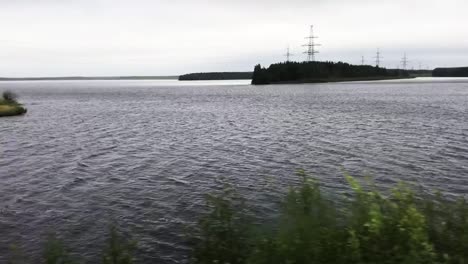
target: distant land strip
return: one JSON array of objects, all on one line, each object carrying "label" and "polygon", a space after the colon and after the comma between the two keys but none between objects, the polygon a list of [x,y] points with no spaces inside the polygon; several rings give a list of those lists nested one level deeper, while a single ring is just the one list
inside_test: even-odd
[{"label": "distant land strip", "polygon": [[468,67],[455,67],[451,68],[437,68],[432,72],[433,77],[468,77]]},{"label": "distant land strip", "polygon": [[0,77],[0,81],[51,81],[72,80],[177,80],[179,76],[118,76],[96,77],[91,77],[73,76],[68,77],[32,77],[16,78]]},{"label": "distant land strip", "polygon": [[179,80],[182,81],[186,81],[207,80],[248,80],[252,79],[253,73],[254,72],[202,72],[200,73],[192,73],[179,76]]}]

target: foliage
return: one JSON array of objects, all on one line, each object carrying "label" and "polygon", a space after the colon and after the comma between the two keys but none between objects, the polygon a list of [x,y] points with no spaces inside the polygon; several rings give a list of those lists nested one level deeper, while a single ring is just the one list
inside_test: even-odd
[{"label": "foliage", "polygon": [[45,246],[43,255],[44,261],[44,263],[49,264],[69,264],[73,263],[70,256],[68,252],[65,248],[62,241],[58,239],[53,233],[51,236],[50,234]]},{"label": "foliage", "polygon": [[250,252],[248,246],[249,228],[247,218],[244,212],[243,201],[230,189],[225,189],[222,194],[218,196],[208,195],[207,200],[208,205],[212,210],[200,220],[198,233],[197,236],[199,240],[196,244],[195,248],[194,263],[230,263],[232,264],[245,263],[246,259]]},{"label": "foliage", "polygon": [[[73,258],[68,250],[64,245],[63,241],[57,238],[56,234],[50,234],[47,239],[44,246],[42,260],[41,262],[33,261],[35,262],[27,261],[20,249],[15,246],[11,246],[11,256],[8,263],[13,264],[38,263],[51,264],[71,264],[82,263]],[[102,264],[132,264],[133,263],[134,252],[136,248],[136,243],[127,241],[123,236],[121,236],[115,227],[111,227],[108,242],[104,249],[102,259]]]},{"label": "foliage", "polygon": [[21,264],[28,263],[25,257],[23,252],[18,246],[13,244],[13,245],[10,246],[10,256],[7,263],[10,264]]},{"label": "foliage", "polygon": [[13,116],[25,114],[28,110],[16,101],[18,97],[15,93],[9,91],[5,91],[2,95],[2,99],[0,99],[0,117]]},{"label": "foliage", "polygon": [[279,224],[278,228],[272,236],[260,239],[257,248],[253,250],[254,254],[248,263],[335,263],[339,256],[341,247],[337,245],[343,241],[344,235],[338,226],[336,209],[321,195],[318,183],[309,179],[301,172],[302,179],[302,183],[300,187],[291,189],[282,207],[282,213],[279,219]]},{"label": "foliage", "polygon": [[104,252],[102,264],[133,264],[133,251],[135,250],[136,244],[131,242],[128,242],[120,236],[115,227],[111,227],[109,240],[108,241],[108,245]]},{"label": "foliage", "polygon": [[[463,198],[457,201],[445,199],[439,193],[429,197],[418,195],[407,185],[401,183],[388,192],[380,192],[373,184],[362,185],[352,177],[346,176],[349,188],[346,193],[340,196],[324,192],[319,182],[308,177],[304,172],[300,170],[301,181],[299,185],[290,189],[281,205],[281,209],[266,232],[260,232],[258,218],[252,217],[252,212],[247,209],[244,199],[231,188],[226,188],[220,195],[207,195],[208,210],[201,216],[194,238],[192,262],[202,264],[295,264],[312,263],[373,264],[377,263],[390,264],[402,263],[407,264],[459,264],[468,262],[468,202]],[[112,227],[108,242],[103,252],[102,264],[132,264],[136,243],[129,242]],[[64,264],[73,263],[69,253],[61,241],[54,236],[50,236],[45,246],[42,263],[51,264]],[[20,254],[13,254],[10,263],[26,263]]]},{"label": "foliage", "polygon": [[[299,187],[291,188],[285,200],[275,228],[268,235],[252,232],[245,232],[243,236],[230,236],[230,244],[236,244],[235,250],[227,247],[220,248],[217,244],[209,241],[222,241],[226,238],[217,231],[207,227],[218,225],[218,219],[212,223],[212,214],[219,210],[229,210],[224,215],[230,215],[235,212],[226,202],[216,204],[210,213],[202,219],[201,226],[205,233],[200,242],[205,258],[198,261],[198,263],[300,264],[305,263],[357,263],[361,264],[374,263],[466,263],[468,259],[468,203],[464,200],[454,202],[440,198],[436,199],[419,199],[408,185],[400,184],[385,196],[374,187],[365,188],[351,177],[346,176],[350,189],[350,195],[343,197],[331,197],[324,194],[318,182],[310,179],[301,171],[302,182]],[[232,226],[232,222],[229,230],[242,230],[241,226]],[[242,252],[237,260],[234,256],[237,252]],[[202,252],[197,248],[194,255],[198,255]],[[249,222],[247,226],[255,226],[254,222]],[[220,257],[230,255],[229,259]],[[246,226],[245,220],[241,225]]]},{"label": "foliage", "polygon": [[255,66],[254,71],[252,78],[252,84],[260,85],[264,84],[268,84],[270,82],[269,79],[269,75],[266,69],[261,67],[261,65],[259,64]]},{"label": "foliage", "polygon": [[10,91],[4,91],[2,95],[3,99],[6,103],[15,104],[17,103],[18,96],[14,93]]},{"label": "foliage", "polygon": [[380,78],[388,78],[409,77],[408,72],[403,70],[393,70],[367,65],[353,65],[341,62],[289,62],[273,64],[266,68],[262,68],[260,64],[255,67],[252,79],[252,84],[266,84],[279,83],[302,82],[321,82],[341,80],[365,79]]}]

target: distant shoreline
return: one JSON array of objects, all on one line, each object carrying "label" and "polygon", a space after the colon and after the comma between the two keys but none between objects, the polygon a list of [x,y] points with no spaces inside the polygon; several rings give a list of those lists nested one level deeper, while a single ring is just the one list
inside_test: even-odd
[{"label": "distant shoreline", "polygon": [[409,76],[411,77],[370,77],[342,78],[319,79],[301,80],[291,81],[273,82],[266,85],[272,85],[291,84],[301,84],[322,83],[328,83],[349,82],[371,81],[397,80],[402,79],[414,79],[417,77],[413,76]]},{"label": "distant shoreline", "polygon": [[78,80],[178,80],[179,76],[115,76],[93,77],[69,76],[71,77],[30,77],[18,78],[0,77],[0,81],[57,81]]},{"label": "distant shoreline", "polygon": [[253,72],[201,72],[197,73],[193,73],[185,74],[178,77],[179,81],[197,81],[218,80],[251,80],[253,76]]}]

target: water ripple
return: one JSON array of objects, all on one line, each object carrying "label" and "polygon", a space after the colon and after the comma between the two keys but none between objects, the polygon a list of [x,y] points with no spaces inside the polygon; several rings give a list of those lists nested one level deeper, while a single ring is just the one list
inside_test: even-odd
[{"label": "water ripple", "polygon": [[110,223],[116,222],[126,234],[132,234],[139,243],[140,262],[145,263],[185,263],[190,254],[185,238],[187,225],[193,224],[203,207],[205,194],[222,188],[225,182],[231,183],[252,202],[257,211],[266,215],[275,214],[277,202],[290,186],[299,182],[293,172],[302,167],[322,181],[325,188],[339,192],[344,192],[343,170],[359,177],[367,175],[374,177],[378,186],[389,186],[401,180],[410,181],[420,185],[426,190],[439,190],[451,195],[462,195],[468,193],[468,81],[440,82],[427,81],[265,86],[255,87],[244,85],[180,85],[176,82],[28,82],[0,83],[0,90],[7,88],[18,92],[30,110],[26,116],[0,119],[0,262],[5,262],[10,243],[20,244],[30,256],[40,256],[40,243],[50,229],[61,233],[69,245],[88,262],[100,259],[100,250]]}]

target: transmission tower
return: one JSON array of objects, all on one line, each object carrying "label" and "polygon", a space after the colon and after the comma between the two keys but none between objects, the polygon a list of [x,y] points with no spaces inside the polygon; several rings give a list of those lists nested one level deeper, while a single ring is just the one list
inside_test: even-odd
[{"label": "transmission tower", "polygon": [[286,53],[284,56],[286,57],[286,62],[290,62],[290,57],[294,55],[295,54],[290,53],[290,48],[288,45]]},{"label": "transmission tower", "polygon": [[376,58],[376,67],[380,67],[381,61],[381,60],[383,57],[381,55],[380,49],[377,49],[376,55],[375,60]]},{"label": "transmission tower", "polygon": [[361,56],[361,65],[365,65],[365,60],[364,56]]},{"label": "transmission tower", "polygon": [[405,52],[401,62],[403,67],[403,70],[407,70],[407,68],[409,60],[408,60],[406,52]]},{"label": "transmission tower", "polygon": [[320,52],[315,48],[322,45],[320,44],[315,43],[315,39],[319,38],[315,36],[314,33],[313,24],[310,28],[310,35],[305,39],[308,39],[308,43],[304,45],[302,45],[308,49],[303,53],[307,54],[307,60],[308,62],[315,61],[315,54],[316,54]]}]

